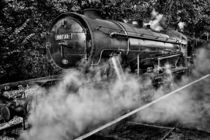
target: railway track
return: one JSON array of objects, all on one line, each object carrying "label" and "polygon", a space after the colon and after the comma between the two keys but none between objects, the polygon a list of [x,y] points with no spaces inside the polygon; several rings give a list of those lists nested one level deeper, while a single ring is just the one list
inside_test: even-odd
[{"label": "railway track", "polygon": [[186,128],[182,127],[177,124],[174,126],[165,126],[154,124],[148,124],[133,122],[126,122],[122,124],[121,124],[113,130],[112,130],[107,133],[103,133],[103,132],[92,135],[90,137],[83,139],[86,140],[134,140],[184,140],[188,139],[193,140],[206,140],[210,139],[210,133],[208,133],[204,131],[193,129]]},{"label": "railway track", "polygon": [[[136,109],[123,115],[118,118],[103,125],[89,132],[74,139],[75,140],[96,140],[100,139],[109,140],[127,140],[140,139],[144,140],[145,139],[164,140],[168,139],[169,140],[179,136],[185,137],[186,135],[193,134],[193,133],[197,136],[202,136],[195,139],[205,138],[210,139],[210,133],[204,132],[205,131],[187,129],[176,125],[171,126],[167,126],[154,124],[148,124],[136,122],[131,121],[132,116],[133,116],[137,113],[153,105],[166,99],[170,96],[176,93],[196,84],[201,81],[210,77],[210,74],[208,74],[190,83],[171,92],[155,100]],[[10,86],[25,85],[29,84],[38,83],[44,84],[44,83],[57,80],[61,78],[60,74],[59,76],[55,76],[39,78],[28,80],[0,85],[0,90],[2,87],[2,90],[6,86]],[[24,118],[21,118],[17,119],[13,119],[8,122],[7,122],[0,124],[0,133],[13,129],[23,128],[24,120]]]},{"label": "railway track", "polygon": [[61,79],[62,75],[53,75],[51,76],[44,77],[38,78],[37,78],[26,80],[21,81],[13,82],[2,84],[0,86],[0,90],[2,90],[6,88],[12,87],[20,85],[26,85],[39,84],[43,84],[47,82],[54,81]]},{"label": "railway track", "polygon": [[[78,140],[91,139],[89,138],[94,139],[93,136],[98,136],[97,134],[104,130],[105,130],[110,127],[114,125],[116,125],[120,123],[120,122],[125,120],[139,112],[153,105],[166,99],[170,96],[187,88],[194,85],[195,84],[201,81],[210,77],[210,74],[208,74],[192,82],[171,92],[153,101],[138,108],[126,114],[121,116],[118,118],[103,125],[89,132],[74,139],[74,140]],[[162,138],[163,140],[167,138],[176,128],[177,127],[174,127],[170,128],[166,128],[169,129],[168,133],[165,134]],[[106,135],[105,138],[107,137]],[[111,139],[113,138],[112,136]],[[101,137],[100,139],[102,139]]]}]

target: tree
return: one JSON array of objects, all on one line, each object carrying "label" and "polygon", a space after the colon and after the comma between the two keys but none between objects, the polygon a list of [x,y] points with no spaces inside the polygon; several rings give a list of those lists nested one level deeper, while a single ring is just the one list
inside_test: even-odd
[{"label": "tree", "polygon": [[186,26],[185,34],[196,37],[200,37],[202,33],[206,30],[207,30],[206,26],[209,26],[208,20],[209,16],[208,13],[210,6],[210,2],[205,0],[184,0],[186,1],[180,0],[164,0],[165,5],[164,3],[163,5],[163,0],[159,0],[156,2],[156,6],[160,9],[163,9],[163,14],[167,16],[169,21],[169,24],[174,27],[175,27],[176,30],[177,23],[181,21],[186,23],[187,27]]}]

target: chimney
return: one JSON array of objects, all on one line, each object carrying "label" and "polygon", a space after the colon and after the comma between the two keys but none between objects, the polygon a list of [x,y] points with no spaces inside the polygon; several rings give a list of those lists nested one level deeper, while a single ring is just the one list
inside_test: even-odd
[{"label": "chimney", "polygon": [[95,19],[102,19],[101,15],[101,11],[99,9],[93,8],[88,8],[84,10],[84,15],[90,18]]}]

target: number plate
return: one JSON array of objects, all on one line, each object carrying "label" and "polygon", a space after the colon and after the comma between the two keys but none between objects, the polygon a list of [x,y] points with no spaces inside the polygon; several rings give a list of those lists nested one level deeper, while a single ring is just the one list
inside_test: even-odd
[{"label": "number plate", "polygon": [[55,40],[68,40],[72,39],[72,34],[60,34],[55,36]]}]

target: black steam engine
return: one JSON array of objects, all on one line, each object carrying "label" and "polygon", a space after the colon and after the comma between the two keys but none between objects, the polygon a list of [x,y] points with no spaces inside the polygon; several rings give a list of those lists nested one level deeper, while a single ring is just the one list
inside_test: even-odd
[{"label": "black steam engine", "polygon": [[[107,62],[107,60],[111,60],[112,64],[117,75],[120,79],[123,69],[121,68],[130,68],[131,72],[141,75],[145,75],[151,77],[155,83],[162,81],[167,72],[168,65],[170,67],[170,71],[175,74],[184,73],[189,71],[192,63],[193,49],[192,40],[180,33],[172,30],[165,31],[165,33],[155,32],[150,29],[140,28],[140,24],[135,25],[116,21],[103,19],[97,11],[90,9],[85,11],[84,15],[73,13],[65,13],[56,18],[50,30],[50,34],[46,43],[50,55],[55,64],[61,68],[66,69],[84,64],[87,66],[95,66],[99,65],[103,62]],[[7,99],[5,103],[0,103],[0,120],[8,121],[15,115],[19,114],[19,116],[26,116],[27,112],[28,104],[26,99],[22,100]]]},{"label": "black steam engine", "polygon": [[177,73],[189,70],[189,66],[192,53],[192,45],[189,44],[188,38],[184,35],[176,31],[165,31],[165,33],[155,32],[150,29],[141,28],[135,25],[111,20],[102,19],[97,11],[90,9],[83,15],[75,13],[66,13],[59,16],[52,25],[47,43],[47,47],[54,62],[60,67],[64,69],[77,66],[82,61],[86,61],[90,66],[99,65],[104,60],[106,60],[115,56],[120,56],[122,67],[129,67],[131,71],[140,74],[151,73],[159,75],[163,73],[166,66],[168,63],[173,72]]}]

